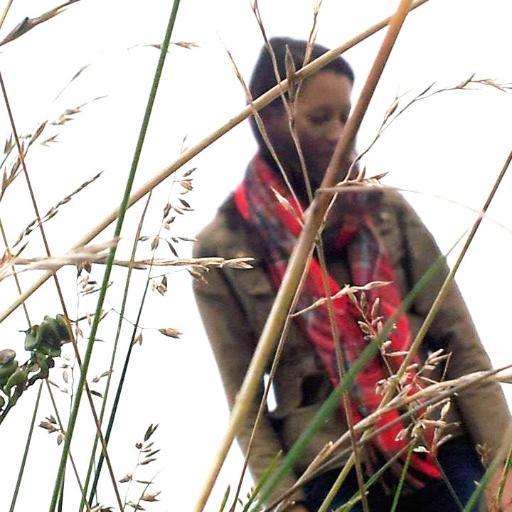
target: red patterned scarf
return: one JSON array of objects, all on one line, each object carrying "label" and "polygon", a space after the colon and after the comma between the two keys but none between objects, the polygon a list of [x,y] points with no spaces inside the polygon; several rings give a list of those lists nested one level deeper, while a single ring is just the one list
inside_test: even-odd
[{"label": "red patterned scarf", "polygon": [[[265,259],[275,286],[279,287],[285,272],[291,252],[301,231],[301,210],[276,174],[260,156],[256,156],[250,165],[243,181],[235,193],[235,202],[242,217],[255,228],[261,238],[265,253]],[[346,217],[335,238],[336,249],[344,252],[353,285],[363,286],[376,281],[390,281],[388,285],[370,289],[365,293],[368,304],[378,303],[378,314],[384,321],[396,312],[401,302],[400,292],[394,282],[395,276],[385,248],[378,236],[367,207],[366,212]],[[402,356],[387,357],[384,362],[383,355],[378,355],[358,374],[349,395],[353,417],[356,422],[375,411],[383,398],[376,390],[377,383],[390,376],[389,367],[395,373],[403,360]],[[338,385],[339,378],[333,338],[326,304],[308,310],[298,316],[299,324],[322,361],[334,387]],[[347,296],[343,295],[332,303],[344,361],[348,368],[356,360],[369,343],[358,322],[363,320],[361,313]],[[307,276],[298,304],[301,311],[325,296],[320,264],[314,256],[310,262]],[[423,488],[425,476],[440,479],[440,472],[429,454],[412,454],[407,481],[415,488]],[[408,441],[397,435],[407,426],[402,422],[398,422],[374,438],[373,444],[385,458],[389,459],[405,447]],[[401,314],[390,336],[388,351],[400,354],[408,350],[411,343],[411,331],[406,314]],[[355,211],[365,212],[361,201],[367,201],[369,194],[353,193],[343,195],[343,200],[353,201]],[[380,416],[376,424],[377,429],[391,422],[399,416],[398,411],[394,410]],[[329,275],[328,284],[332,296],[340,290],[340,285]]]}]

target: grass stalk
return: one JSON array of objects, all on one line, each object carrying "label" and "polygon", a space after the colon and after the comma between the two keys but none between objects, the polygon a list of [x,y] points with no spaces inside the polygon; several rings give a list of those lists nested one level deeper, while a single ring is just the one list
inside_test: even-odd
[{"label": "grass stalk", "polygon": [[[290,305],[315,242],[316,235],[322,223],[330,200],[323,195],[317,195],[306,214],[304,228],[293,251],[285,274],[241,388],[234,405],[227,431],[225,435],[194,509],[198,512],[203,510],[228,451],[247,414],[250,404],[253,400],[270,354],[275,345],[288,314]],[[355,137],[404,20],[412,4],[412,0],[402,0],[397,11],[391,20],[388,30],[354,109],[350,116],[338,142],[332,158],[320,187],[327,187],[335,183],[340,161],[345,161],[350,153]]]},{"label": "grass stalk", "polygon": [[[40,397],[41,389],[38,392],[38,396],[36,402],[31,426],[27,440],[23,457],[19,472],[16,487],[11,502],[10,512],[14,511],[15,504],[17,500],[17,496],[26,465],[25,461],[28,456],[28,452],[31,444],[33,427]],[[46,378],[47,388],[53,405],[55,414],[59,424],[61,431],[63,431],[63,427],[53,394]],[[0,219],[0,230],[5,247],[8,252],[11,252],[8,241],[2,221]],[[70,457],[77,481],[79,487],[82,495],[84,495],[84,491],[72,456],[70,454]],[[18,292],[21,294],[22,290],[20,282],[15,267],[13,267],[13,275]],[[32,325],[26,304],[22,304],[29,329]]]},{"label": "grass stalk", "polygon": [[[123,367],[118,385],[105,435],[105,442],[108,444],[113,426],[114,419],[117,412],[129,362],[138,326],[142,313],[142,309],[150,282],[148,273],[148,277],[146,284],[138,314],[134,327],[127,354]],[[131,277],[132,267],[129,267],[124,290],[121,309],[119,315],[119,319],[111,362],[111,371],[115,357],[116,348],[121,330]],[[104,459],[101,454],[95,469],[95,474],[89,497],[89,505],[92,506]],[[145,216],[152,194],[150,193],[138,226],[137,231],[132,248],[131,259],[134,259],[139,238]],[[94,464],[94,457],[97,440],[96,438],[90,460],[86,483],[87,487]],[[106,400],[108,393],[108,386],[112,373],[110,373],[108,382],[104,395],[104,405],[106,405]],[[80,512],[83,510],[84,501],[80,505]],[[103,418],[104,408],[102,408],[102,420]]]},{"label": "grass stalk", "polygon": [[[279,96],[283,90],[288,90],[288,80],[285,79],[255,100],[253,104],[244,108],[240,113],[230,119],[226,123],[195,145],[182,153],[179,158],[143,185],[129,197],[128,206],[132,206],[150,191],[203,150],[250,116],[253,109],[259,110]],[[302,80],[313,74],[340,55],[381,30],[389,24],[391,18],[388,17],[375,24],[340,46],[329,51],[295,72],[296,80]],[[4,320],[14,311],[30,296],[51,277],[56,270],[44,274],[0,315],[0,323]],[[80,239],[72,248],[76,248],[87,244],[117,219],[120,214],[120,209],[115,209],[96,226]],[[410,8],[415,9],[429,1],[427,0],[417,0]]]},{"label": "grass stalk", "polygon": [[32,439],[33,431],[39,407],[40,400],[42,389],[43,382],[41,380],[37,394],[32,417],[28,433],[24,451],[18,475],[14,492],[12,498],[10,507],[8,512],[14,512],[15,506],[20,488],[22,479],[24,472],[27,458]]},{"label": "grass stalk", "polygon": [[[474,512],[478,504],[481,495],[494,474],[499,469],[506,457],[506,455],[512,442],[512,426],[509,426],[504,436],[504,439],[501,448],[487,468],[475,490],[472,494],[465,507],[463,512]],[[503,510],[500,503],[498,503],[499,509],[497,510]]]},{"label": "grass stalk", "polygon": [[511,444],[508,451],[505,464],[498,488],[496,496],[497,502],[500,503],[502,501],[506,483],[508,479],[510,472],[512,464],[512,444]]},{"label": "grass stalk", "polygon": [[[291,323],[291,318],[288,314],[275,353],[269,375],[259,407],[246,451],[244,460],[244,464],[240,475],[238,484],[232,506],[228,512],[235,512],[236,507],[244,476],[247,469],[252,450],[255,434],[258,428],[264,413],[269,392],[277,370]],[[298,300],[306,274],[307,273],[303,273],[302,280],[298,287],[294,298],[290,309],[294,308]]]},{"label": "grass stalk", "polygon": [[[118,324],[114,341],[108,375],[102,401],[102,405],[100,413],[100,424],[102,424],[106,407],[114,366],[124,315],[133,269],[133,263],[135,259],[136,251],[144,220],[151,197],[151,192],[148,197],[141,216],[135,236],[128,267],[127,277],[126,278]],[[97,446],[99,438],[96,434],[94,441],[85,482],[85,489],[87,490],[94,465]],[[80,502],[79,512],[82,512],[85,504],[85,498]],[[105,441],[108,446],[108,438],[105,436]]]},{"label": "grass stalk", "polygon": [[[343,358],[339,334],[332,305],[331,294],[328,284],[328,274],[322,238],[318,237],[315,246],[321,270],[321,276],[324,289],[324,295],[328,298],[326,303],[331,332],[334,343],[339,379],[343,378],[346,366]],[[281,97],[288,119],[288,126],[299,161],[308,200],[308,204],[311,204],[314,198],[304,155],[296,128],[295,116],[300,87],[303,82],[299,81],[295,86],[295,91],[292,98],[288,101],[286,94],[282,93]],[[352,411],[349,405],[349,395],[342,395],[343,407],[353,446],[357,479],[359,490],[363,489],[364,481],[362,466],[359,453],[355,446],[356,440],[353,434],[353,423]],[[254,1],[252,8],[258,23],[265,45],[270,56],[277,84],[281,81],[275,53],[266,32],[257,1]],[[315,38],[317,18],[320,6],[313,12],[313,22],[304,57],[303,65],[307,64],[309,57],[308,53],[311,49]],[[369,512],[366,495],[361,490],[361,497],[364,512]],[[259,128],[264,130],[262,123],[258,123]],[[293,196],[298,204],[297,198],[292,191]],[[287,76],[288,79],[293,80],[293,76]]]},{"label": "grass stalk", "polygon": [[[93,321],[74,402],[66,433],[62,455],[57,474],[52,498],[49,509],[50,512],[55,512],[60,483],[64,475],[67,458],[78,414],[81,396],[83,392],[94,343],[111,272],[116,249],[115,247],[110,250],[108,259]],[[178,9],[181,0],[174,0],[169,20],[156,69],[138,139],[121,204],[118,210],[117,222],[114,233],[115,239],[120,236],[125,214],[127,210],[135,176],[157,91],[169,45]],[[119,504],[121,512],[124,508],[118,495]]]},{"label": "grass stalk", "polygon": [[[342,380],[346,372],[345,370],[346,366],[342,352],[340,337],[336,322],[331,293],[328,283],[328,275],[323,244],[321,237],[317,238],[317,250],[321,268],[321,274],[328,313],[331,330],[335,346],[336,357],[339,375],[339,379]],[[367,497],[364,491],[364,480],[363,469],[359,449],[356,445],[357,441],[354,430],[354,421],[348,393],[344,393],[342,397],[343,408],[348,428],[356,472],[356,476],[364,512],[370,512]]]},{"label": "grass stalk", "polygon": [[[141,306],[140,306],[133,330],[120,378],[109,419],[105,436],[106,441],[108,444],[113,427],[122,392],[128,368],[131,358],[132,351],[135,343],[136,332],[139,324],[149,287],[150,280],[148,277],[141,300]],[[89,504],[92,505],[100,475],[103,461],[101,454],[96,468],[95,475],[89,496]]]},{"label": "grass stalk", "polygon": [[230,487],[229,484],[224,494],[220,507],[218,512],[224,512],[229,496],[230,492]]},{"label": "grass stalk", "polygon": [[[64,431],[64,427],[57,406],[53,392],[49,383],[48,379],[45,380],[46,385],[52,404],[60,431],[63,433]],[[80,492],[81,496],[85,496],[85,491],[80,479],[80,477],[72,454],[70,450],[69,456],[71,464]],[[88,507],[88,512],[91,510]]]},{"label": "grass stalk", "polygon": [[391,510],[390,512],[395,512],[398,506],[398,502],[400,498],[402,489],[404,484],[406,475],[415,444],[411,444],[410,448],[409,448],[405,462],[402,469],[398,485],[394,495]]},{"label": "grass stalk", "polygon": [[[336,480],[331,487],[327,495],[318,510],[318,512],[328,512],[331,504],[339,490],[341,486],[347,477],[352,468],[355,461],[355,452],[353,451],[349,459],[342,469]],[[360,496],[362,496],[365,490],[359,489]]]},{"label": "grass stalk", "polygon": [[[401,449],[392,457],[383,464],[368,480],[364,485],[364,491],[366,491],[374,484],[375,484],[384,473],[402,454],[404,452],[409,449],[412,444],[412,440],[408,445],[405,446]],[[334,511],[336,512],[349,512],[356,503],[360,499],[359,492],[356,492],[348,502],[344,504],[339,508]]]},{"label": "grass stalk", "polygon": [[4,9],[0,18],[0,29],[1,29],[4,23],[10,9],[12,5],[14,0],[8,0],[8,1]]}]

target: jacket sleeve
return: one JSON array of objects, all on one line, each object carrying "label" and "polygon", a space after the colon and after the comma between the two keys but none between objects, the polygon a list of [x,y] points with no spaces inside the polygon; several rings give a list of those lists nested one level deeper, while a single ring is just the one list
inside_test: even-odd
[{"label": "jacket sleeve", "polygon": [[[197,303],[222,379],[229,405],[231,410],[250,363],[257,340],[256,335],[252,330],[236,294],[221,269],[212,269],[207,276],[207,283],[195,281],[194,290]],[[264,413],[257,429],[248,465],[256,483],[278,454],[283,448],[266,412]],[[261,390],[251,405],[250,410],[237,438],[242,450],[246,453],[262,396],[263,384]],[[273,497],[279,496],[296,483],[295,475],[289,475],[282,479],[279,486],[274,493]],[[194,251],[194,257],[212,257],[197,242]],[[294,500],[303,500],[303,492],[299,490],[290,498]]]},{"label": "jacket sleeve", "polygon": [[[490,360],[482,345],[465,303],[455,283],[453,283],[428,332],[429,338],[451,355],[447,368],[446,379],[454,379],[472,372],[491,369]],[[502,437],[510,423],[510,414],[500,385],[494,381],[470,387],[456,396],[456,403],[461,414],[464,428],[469,434],[476,445],[482,447],[486,464],[490,462],[500,448]],[[412,287],[429,268],[441,253],[432,236],[411,207],[403,200],[399,214],[403,229],[405,249],[404,264]],[[422,318],[426,317],[448,272],[446,267],[437,274],[428,285],[426,290],[418,297],[413,306],[413,312]]]}]

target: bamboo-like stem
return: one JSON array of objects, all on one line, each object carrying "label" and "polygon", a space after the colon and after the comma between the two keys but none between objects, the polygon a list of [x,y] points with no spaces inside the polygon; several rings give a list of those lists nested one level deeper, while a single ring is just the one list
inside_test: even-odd
[{"label": "bamboo-like stem", "polygon": [[[343,379],[345,372],[345,364],[342,353],[339,334],[332,305],[331,294],[328,283],[328,274],[322,238],[318,236],[315,245],[321,270],[322,283],[327,300],[326,302],[331,332],[334,343],[339,379]],[[295,114],[299,95],[300,85],[304,82],[300,81],[296,86],[294,97],[288,101],[284,92],[280,95],[288,120],[288,126],[299,161],[299,165],[302,173],[308,204],[312,203],[314,198],[304,155],[295,123]],[[270,56],[275,77],[278,84],[281,80],[277,60],[274,50],[268,38],[259,8],[257,0],[254,0],[253,11],[257,20],[265,45]],[[364,512],[369,512],[369,507],[366,496],[362,490],[364,486],[364,479],[360,457],[355,445],[356,441],[355,437],[351,437],[354,450],[356,473],[358,486],[361,491],[361,498]],[[342,399],[343,407],[349,431],[353,435],[353,417],[348,394],[343,394]],[[314,13],[312,28],[306,47],[303,65],[307,64],[309,58],[308,51],[312,48],[318,13],[318,9]],[[260,121],[257,127],[265,129]],[[296,196],[292,191],[293,197],[299,205]],[[306,273],[307,266],[304,266],[304,273]],[[289,80],[295,80],[290,75]],[[286,180],[290,189],[290,183]]]},{"label": "bamboo-like stem", "polygon": [[12,5],[14,0],[8,0],[7,4],[4,9],[0,18],[0,30],[3,25],[9,11]]},{"label": "bamboo-like stem", "polygon": [[[267,398],[279,364],[291,323],[292,317],[288,315],[285,322],[275,353],[269,375],[259,407],[245,455],[244,464],[240,475],[238,484],[233,501],[233,505],[228,512],[235,512],[235,509],[245,473],[247,469],[252,449],[255,434],[263,416],[266,405]],[[294,298],[290,309],[294,308],[297,302],[304,282],[307,274],[303,272],[302,280],[298,287]]]},{"label": "bamboo-like stem", "polygon": [[22,479],[24,472],[27,458],[32,439],[33,431],[39,406],[42,389],[43,382],[41,380],[39,387],[36,399],[33,413],[22,459],[14,492],[12,498],[10,507],[8,512],[14,512],[15,506],[20,488]]},{"label": "bamboo-like stem", "polygon": [[[71,415],[65,437],[62,455],[57,474],[49,512],[55,512],[60,484],[64,474],[67,457],[78,414],[81,396],[83,392],[89,365],[100,319],[115,255],[116,247],[113,247],[110,251],[98,300],[85,355]],[[180,2],[180,0],[174,0],[155,73],[139,135],[121,204],[118,210],[117,222],[114,233],[114,238],[117,239],[120,235],[125,215],[128,208],[131,192],[143,145],[165,61]],[[119,496],[120,512],[124,510]],[[100,428],[100,438],[102,437]]]},{"label": "bamboo-like stem", "polygon": [[[255,100],[252,106],[245,107],[242,111],[201,141],[181,154],[179,158],[143,185],[129,197],[128,205],[132,206],[149,192],[186,163],[229,131],[251,115],[252,108],[259,110],[268,104],[280,95],[282,90],[287,90],[289,80],[285,79]],[[300,80],[312,75],[335,58],[381,30],[389,24],[389,17],[380,21],[342,45],[324,54],[296,72],[296,79]],[[47,281],[56,270],[46,273],[27,290],[0,315],[0,323],[4,320],[43,284]],[[116,209],[107,216],[96,226],[80,239],[73,247],[76,248],[87,244],[119,217],[120,210]],[[417,0],[410,9],[414,9],[428,2],[428,0]]]},{"label": "bamboo-like stem", "polygon": [[[133,262],[135,257],[139,239],[148,207],[151,199],[151,192],[148,197],[141,216],[134,239],[132,250],[127,273],[117,328],[113,346],[107,381],[103,395],[102,406],[100,412],[100,424],[102,424],[106,408],[116,355],[126,306],[133,268]],[[85,484],[85,489],[87,490],[94,465],[98,439],[96,434],[91,452]],[[82,512],[86,499],[85,495],[80,503],[79,512]],[[91,504],[94,497],[94,485],[91,494],[90,506]],[[105,435],[105,441],[108,446],[109,436]],[[100,467],[102,460],[97,466]]]},{"label": "bamboo-like stem", "polygon": [[[317,232],[322,223],[330,200],[324,195],[317,195],[306,213],[304,228],[293,251],[285,274],[254,354],[243,383],[234,405],[227,431],[225,435],[194,509],[199,512],[203,510],[228,451],[247,414],[249,407],[255,395],[269,357],[282,329],[306,263],[312,251]],[[320,187],[327,187],[335,183],[340,162],[346,161],[351,151],[355,137],[403,22],[411,6],[412,0],[402,0],[397,11],[390,21],[388,30],[353,112],[349,118],[338,142]]]},{"label": "bamboo-like stem", "polygon": [[[290,316],[286,321],[279,341],[267,384],[263,394],[246,451],[244,462],[230,512],[234,512],[243,480],[248,464],[256,431],[259,426],[271,385],[273,380],[288,331]],[[340,379],[343,378],[345,366],[342,359],[339,337],[333,314],[327,280],[328,274],[321,237],[315,242],[322,273],[324,292],[326,296],[333,339],[335,340],[336,352],[340,374]],[[303,222],[303,212],[300,203],[294,190],[271,142],[263,122],[257,110],[253,109],[252,113],[258,129],[263,140],[279,169],[284,182],[300,211],[301,217],[299,221]],[[312,191],[303,153],[293,120],[295,104],[289,105],[284,92],[281,96],[289,121],[289,128],[300,162],[308,198],[310,204],[313,199]],[[253,11],[257,19],[267,50],[271,57],[274,72],[277,84],[282,80],[279,74],[275,53],[268,39],[258,7],[257,0],[253,5]],[[227,50],[228,55],[233,65],[237,76],[244,90],[249,105],[253,105],[253,99],[249,89],[231,53]],[[352,433],[353,421],[350,407],[348,405],[348,396],[344,395],[342,399],[344,403],[344,409],[349,429]],[[356,468],[359,487],[362,489],[364,483],[361,463],[356,452]],[[361,493],[364,512],[369,512],[366,496]],[[313,25],[311,32],[310,40],[314,33],[314,29],[318,12],[316,10]],[[298,286],[294,302],[298,301],[301,285]],[[306,270],[301,279],[305,279],[307,275]],[[352,442],[355,450],[355,437]],[[306,58],[304,64],[308,63]],[[291,310],[296,306],[292,305]],[[312,43],[308,40],[308,45]],[[297,87],[297,96],[299,88]]]},{"label": "bamboo-like stem", "polygon": [[[12,254],[10,246],[7,237],[2,220],[0,218],[0,231],[5,248],[9,254]],[[18,293],[21,295],[22,294],[22,290],[18,275],[16,269],[13,264],[13,269],[12,274],[14,278]],[[30,318],[26,304],[23,301],[22,305],[27,323],[27,324],[30,329],[31,323]]]}]

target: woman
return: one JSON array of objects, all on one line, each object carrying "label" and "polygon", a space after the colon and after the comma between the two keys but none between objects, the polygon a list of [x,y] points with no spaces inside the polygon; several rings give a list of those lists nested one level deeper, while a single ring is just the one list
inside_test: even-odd
[{"label": "woman", "polygon": [[[260,150],[250,163],[243,182],[222,206],[213,222],[199,234],[194,256],[255,257],[253,270],[219,269],[208,273],[208,284],[195,283],[195,291],[200,311],[221,373],[230,405],[239,390],[301,227],[300,216],[321,180],[350,112],[350,98],[354,75],[349,65],[339,57],[303,83],[294,104],[294,124],[301,147],[311,189],[305,183],[300,161],[290,130],[289,116],[280,98],[259,112],[269,141],[276,153],[278,164],[252,121]],[[366,346],[368,333],[360,328],[365,312],[388,318],[440,254],[434,240],[415,213],[398,193],[374,191],[341,195],[331,209],[322,237],[331,295],[347,284],[361,286],[377,281],[390,283],[359,295],[357,305],[345,296],[333,302],[335,325],[339,334],[343,364],[348,368]],[[484,470],[474,448],[479,445],[489,462],[499,449],[502,434],[511,421],[500,386],[492,382],[460,393],[444,418],[448,425],[443,434],[452,438],[438,449],[437,459],[457,496],[455,499],[442,476],[434,454],[412,454],[399,510],[452,511],[468,500]],[[321,305],[293,318],[273,384],[277,407],[264,415],[253,442],[249,467],[257,480],[280,450],[289,450],[339,379],[339,369],[327,306]],[[429,283],[405,316],[401,314],[390,337],[390,349],[396,357],[383,355],[375,358],[358,377],[346,401],[313,440],[291,474],[282,481],[274,496],[278,496],[293,484],[321,449],[347,431],[347,421],[356,421],[374,411],[382,397],[376,390],[377,383],[394,371],[401,361],[399,353],[405,351],[425,318],[445,276],[446,269]],[[435,369],[429,379],[451,379],[491,367],[458,290],[453,285],[424,342],[419,364],[439,348],[451,355],[444,367]],[[361,453],[365,480],[390,458],[403,455],[369,492],[367,499],[372,511],[389,510],[404,460],[403,448],[408,441],[396,437],[408,424],[397,423],[370,443]],[[348,456],[342,457],[294,494],[289,510],[316,512]],[[271,42],[281,77],[285,76],[287,50],[298,69],[303,63],[307,42],[275,37]],[[320,260],[313,257],[296,310],[303,309],[325,295]],[[257,97],[277,83],[269,54],[264,47],[256,64],[250,86],[252,97]],[[358,489],[356,474],[352,471],[333,502],[333,509],[346,502]],[[239,437],[243,450],[247,448],[259,404],[254,403]],[[328,50],[315,44],[310,58],[316,58]],[[396,410],[380,420],[381,425],[398,417]],[[343,179],[350,164],[345,162],[338,178]],[[409,378],[415,382],[419,377],[413,372]]]}]

